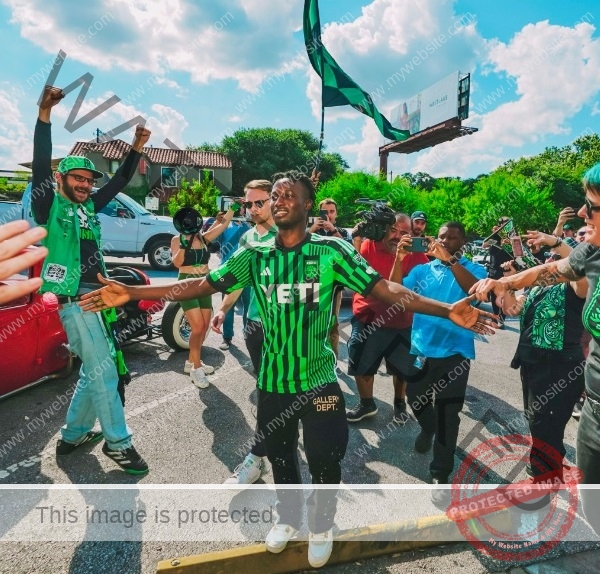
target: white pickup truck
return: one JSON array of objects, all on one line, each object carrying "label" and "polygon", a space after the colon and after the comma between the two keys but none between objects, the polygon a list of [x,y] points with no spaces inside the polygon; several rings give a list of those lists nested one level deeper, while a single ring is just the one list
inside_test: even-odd
[{"label": "white pickup truck", "polygon": [[[170,248],[171,237],[178,234],[172,222],[172,218],[164,216],[155,216],[127,195],[119,193],[108,205],[98,213],[102,230],[102,249],[105,255],[117,257],[143,257],[147,255],[150,265],[157,270],[173,270]],[[0,201],[0,223],[5,223],[18,219],[25,219],[35,226],[30,208],[31,184],[27,185],[22,202],[6,202]]]}]

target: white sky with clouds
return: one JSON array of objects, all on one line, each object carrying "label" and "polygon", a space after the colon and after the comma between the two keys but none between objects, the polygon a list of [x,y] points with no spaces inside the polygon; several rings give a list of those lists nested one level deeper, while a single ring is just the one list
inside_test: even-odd
[{"label": "white sky with clouds", "polygon": [[[180,146],[220,141],[224,134],[241,127],[289,127],[307,129],[318,135],[320,116],[320,85],[305,56],[301,30],[303,1],[217,0],[196,3],[189,0],[100,0],[89,3],[60,0],[0,0],[0,40],[6,59],[0,79],[0,169],[14,169],[18,163],[30,160],[36,101],[51,60],[61,49],[68,53],[56,83],[63,87],[88,71],[95,76],[78,118],[115,94],[124,100],[72,134],[63,127],[78,94],[74,90],[53,114],[55,155],[63,155],[75,141],[90,139],[95,128],[107,131],[139,114],[147,118],[155,147],[167,137]],[[373,97],[381,112],[388,117],[393,106],[456,70],[472,73],[471,115],[463,124],[480,128],[476,134],[408,156],[391,154],[389,168],[396,174],[406,171],[426,171],[434,175],[474,176],[492,169],[508,159],[538,153],[550,145],[567,145],[581,133],[597,129],[600,106],[600,38],[595,4],[583,1],[530,3],[506,0],[497,7],[472,0],[348,0],[344,3],[320,0],[324,43],[343,69]],[[351,108],[327,108],[325,138],[329,151],[340,151],[354,169],[378,170],[378,147],[384,141],[372,121]],[[447,40],[414,67],[405,66],[443,33]],[[130,141],[132,131],[119,137]]]}]

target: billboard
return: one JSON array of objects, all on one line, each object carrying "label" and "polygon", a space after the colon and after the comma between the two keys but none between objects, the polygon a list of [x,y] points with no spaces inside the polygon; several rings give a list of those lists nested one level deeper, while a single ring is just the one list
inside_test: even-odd
[{"label": "billboard", "polygon": [[452,118],[457,117],[458,113],[459,72],[453,72],[443,79],[393,108],[391,114],[392,126],[405,130],[409,130],[411,135]]}]

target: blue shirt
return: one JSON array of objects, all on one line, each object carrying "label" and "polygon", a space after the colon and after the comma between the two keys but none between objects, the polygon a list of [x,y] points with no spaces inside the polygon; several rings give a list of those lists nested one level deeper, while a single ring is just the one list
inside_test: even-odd
[{"label": "blue shirt", "polygon": [[[458,354],[469,359],[475,359],[474,332],[458,326],[453,323],[448,319],[415,313],[413,323],[411,341],[411,354],[432,358],[443,358]],[[454,303],[467,296],[466,292],[460,287],[450,267],[437,260],[430,263],[416,266],[403,281],[403,285],[419,294],[432,299],[447,303]],[[463,257],[458,262],[479,280],[487,277],[487,271],[482,265],[476,264]]]},{"label": "blue shirt", "polygon": [[238,248],[240,239],[244,233],[250,229],[250,225],[245,222],[240,222],[232,221],[222,234],[218,239],[221,245],[220,254],[221,252],[221,263],[225,263]]}]

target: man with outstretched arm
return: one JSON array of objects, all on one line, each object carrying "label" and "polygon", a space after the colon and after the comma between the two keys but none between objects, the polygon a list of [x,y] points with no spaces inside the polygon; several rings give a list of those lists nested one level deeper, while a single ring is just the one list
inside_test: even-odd
[{"label": "man with outstretched arm", "polygon": [[[36,222],[47,230],[47,236],[42,243],[49,250],[41,272],[42,285],[39,292],[51,292],[57,296],[59,305],[58,313],[71,349],[82,361],[80,374],[56,448],[57,457],[70,454],[85,444],[92,444],[104,438],[103,453],[129,474],[146,474],[149,468],[132,443],[132,433],[125,421],[123,385],[130,380],[114,334],[115,313],[83,313],[77,303],[83,294],[99,287],[96,276],[106,271],[101,249],[100,224],[96,214],[112,200],[129,182],[139,162],[143,146],[149,140],[150,130],[137,125],[131,150],[112,178],[92,195],[96,180],[105,177],[86,156],[68,156],[60,162],[54,178],[51,166],[52,143],[50,118],[52,109],[65,95],[58,87],[46,86],[40,103],[34,137],[32,172],[32,211]],[[92,431],[97,419],[102,431]]]},{"label": "man with outstretched arm", "polygon": [[[256,294],[259,313],[262,319],[265,339],[258,381],[258,427],[263,436],[275,484],[301,485],[297,455],[299,422],[302,422],[305,451],[313,485],[340,484],[341,466],[348,440],[348,429],[343,395],[337,381],[335,356],[328,339],[335,287],[344,286],[364,295],[369,295],[412,311],[449,318],[459,325],[481,333],[493,333],[493,315],[472,307],[470,297],[451,305],[424,298],[399,285],[385,281],[345,240],[308,233],[305,226],[315,198],[313,183],[306,176],[288,172],[276,180],[270,198],[270,207],[277,230],[274,238],[239,249],[226,264],[213,271],[203,280],[190,280],[170,285],[135,288],[98,278],[107,286],[85,296],[81,303],[85,310],[94,311],[123,304],[129,300],[170,298],[178,300],[207,295],[219,291],[228,293],[252,285]],[[336,490],[316,488],[308,498],[308,520],[309,530],[308,561],[314,568],[323,566],[331,555],[333,540],[332,528],[336,509]],[[301,526],[304,500],[302,489],[277,489],[279,521],[268,534],[265,543],[269,552],[280,553]]]}]

